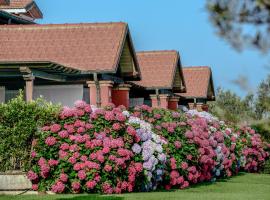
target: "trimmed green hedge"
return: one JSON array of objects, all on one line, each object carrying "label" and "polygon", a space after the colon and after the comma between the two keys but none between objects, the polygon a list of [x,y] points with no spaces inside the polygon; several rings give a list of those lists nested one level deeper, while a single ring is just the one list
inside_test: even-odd
[{"label": "trimmed green hedge", "polygon": [[42,99],[38,99],[29,103],[24,101],[23,91],[18,96],[5,104],[0,104],[0,171],[16,170],[20,169],[25,170],[28,168],[28,163],[30,156],[31,145],[33,136],[38,133],[38,128],[49,122],[53,122],[55,118],[60,109],[60,106],[51,104],[46,102]]}]

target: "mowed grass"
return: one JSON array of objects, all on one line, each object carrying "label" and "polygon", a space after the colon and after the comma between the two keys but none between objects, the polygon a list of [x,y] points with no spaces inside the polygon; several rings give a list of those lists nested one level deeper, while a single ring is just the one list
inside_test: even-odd
[{"label": "mowed grass", "polygon": [[215,183],[206,183],[197,185],[185,190],[162,191],[158,192],[140,193],[130,193],[119,195],[108,196],[100,195],[30,195],[4,196],[0,196],[0,200],[161,200],[165,199],[174,200],[182,200],[180,199],[189,200],[245,200],[270,200],[270,175],[262,174],[241,174],[230,179],[220,180]]}]

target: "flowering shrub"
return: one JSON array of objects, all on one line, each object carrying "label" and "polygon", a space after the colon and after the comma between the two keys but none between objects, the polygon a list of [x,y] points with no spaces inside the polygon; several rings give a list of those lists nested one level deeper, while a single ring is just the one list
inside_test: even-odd
[{"label": "flowering shrub", "polygon": [[[142,106],[134,109],[134,115],[139,116],[147,121],[152,123],[155,128],[155,132],[159,135],[163,136],[168,142],[165,148],[168,158],[167,166],[164,179],[165,188],[177,187],[184,188],[192,184],[203,181],[215,180],[218,177],[229,177],[238,172],[241,168],[247,171],[258,171],[263,165],[265,160],[270,154],[262,149],[267,146],[261,140],[259,134],[255,134],[253,129],[248,128],[239,130],[230,128],[222,121],[205,112],[200,112],[193,110],[189,111],[185,114],[161,109],[153,109],[147,106]],[[251,168],[254,164],[258,168]],[[250,133],[250,130],[253,134],[253,137]]]},{"label": "flowering shrub", "polygon": [[139,142],[140,138],[137,137],[135,129],[127,123],[127,118],[121,108],[108,107],[104,110],[94,108],[81,101],[75,102],[75,108],[69,108],[65,107],[60,114],[58,122],[48,126],[43,127],[43,137],[37,141],[34,141],[34,151],[32,152],[33,160],[33,165],[32,170],[28,172],[28,177],[33,183],[33,190],[50,190],[57,193],[70,192],[76,193],[83,192],[100,192],[108,194],[134,190],[136,177],[142,174],[143,167],[141,163],[136,161],[132,149],[134,142]]},{"label": "flowering shrub", "polygon": [[225,177],[233,175],[241,169],[252,172],[257,171],[263,166],[265,160],[270,154],[264,150],[267,146],[253,130],[247,127],[242,129],[230,128],[224,123],[208,115],[206,117],[198,116],[196,112],[182,113],[161,109],[153,109],[147,106],[136,107],[130,113],[123,108],[110,105],[103,109],[98,109],[81,101],[77,101],[74,108],[63,108],[56,122],[42,128],[41,138],[33,141],[32,162],[32,168],[28,173],[28,178],[33,182],[33,190],[50,190],[56,193],[70,192],[75,193],[83,192],[116,193],[136,191],[150,191],[159,188],[169,189],[173,187],[182,189],[198,182],[213,180],[218,177]]}]

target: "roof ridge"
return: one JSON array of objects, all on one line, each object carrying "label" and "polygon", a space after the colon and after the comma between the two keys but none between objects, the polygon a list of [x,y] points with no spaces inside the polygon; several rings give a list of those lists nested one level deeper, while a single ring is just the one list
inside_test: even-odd
[{"label": "roof ridge", "polygon": [[192,69],[211,69],[211,67],[209,66],[184,66],[183,69],[189,69],[187,70]]},{"label": "roof ridge", "polygon": [[38,24],[20,25],[15,25],[17,24],[7,26],[5,25],[0,25],[0,27],[11,28],[33,28],[56,27],[70,27],[75,26],[73,27],[83,26],[87,27],[96,26],[116,25],[123,25],[127,26],[128,24],[125,22],[96,22],[94,23],[72,23],[54,24]]},{"label": "roof ridge", "polygon": [[176,50],[151,50],[147,51],[137,51],[136,54],[140,54],[155,53],[178,53],[178,51]]}]

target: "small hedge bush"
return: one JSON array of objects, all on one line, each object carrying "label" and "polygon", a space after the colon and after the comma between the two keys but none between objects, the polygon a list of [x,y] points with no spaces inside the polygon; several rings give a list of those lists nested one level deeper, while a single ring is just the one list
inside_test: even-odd
[{"label": "small hedge bush", "polygon": [[33,190],[45,191],[50,190],[57,193],[66,193],[97,192],[106,194],[137,191],[149,191],[157,189],[185,188],[192,184],[204,181],[213,181],[217,178],[231,176],[240,170],[255,172],[262,168],[269,153],[269,144],[263,142],[258,134],[252,129],[248,127],[239,128],[230,128],[223,122],[215,119],[161,109],[154,109],[147,106],[137,107],[129,112],[122,107],[115,108],[112,104],[104,109],[97,109],[81,101],[77,101],[74,108],[64,107],[59,115],[57,120],[44,127],[33,144],[32,159],[32,167],[27,176],[33,182]]},{"label": "small hedge bush", "polygon": [[33,137],[37,137],[37,129],[47,123],[50,123],[54,121],[59,112],[60,107],[46,103],[44,100],[40,99],[28,103],[24,102],[23,93],[21,92],[19,96],[13,99],[6,104],[0,104],[0,171],[15,170],[20,169],[25,170],[29,167],[30,155],[31,144]]}]

